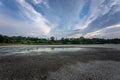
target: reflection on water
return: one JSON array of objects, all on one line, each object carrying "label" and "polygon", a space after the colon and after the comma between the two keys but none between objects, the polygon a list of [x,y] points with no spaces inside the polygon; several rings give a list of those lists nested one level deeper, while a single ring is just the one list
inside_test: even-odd
[{"label": "reflection on water", "polygon": [[24,47],[12,48],[14,47],[10,48],[12,47],[8,47],[6,48],[0,48],[0,56],[12,55],[17,54],[23,55],[24,54],[36,54],[49,53],[53,53],[66,52],[78,51],[84,48],[52,48],[54,47],[50,48],[46,48],[36,47]]},{"label": "reflection on water", "polygon": [[33,52],[36,53],[34,52],[39,53],[42,52],[40,53],[45,52],[50,52],[48,53],[53,52],[51,53],[58,52],[68,52],[81,50],[81,48],[33,48],[31,49],[25,49],[21,51],[17,52],[13,52],[16,53],[31,53]]}]

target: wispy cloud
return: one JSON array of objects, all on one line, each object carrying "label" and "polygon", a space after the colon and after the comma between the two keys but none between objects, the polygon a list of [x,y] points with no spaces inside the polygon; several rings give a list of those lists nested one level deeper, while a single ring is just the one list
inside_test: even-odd
[{"label": "wispy cloud", "polygon": [[[108,26],[119,24],[120,22],[120,0],[85,0],[87,1],[81,0],[15,0],[9,1],[11,0],[4,1],[6,0],[1,0],[0,3],[0,33],[4,33],[13,35],[17,34],[22,35],[34,36],[38,37],[43,36],[52,36],[62,37],[69,36],[73,37],[74,36],[78,37],[82,35],[83,34],[87,33],[92,36],[95,36],[96,34],[101,32],[106,33],[113,33],[113,31],[112,30],[119,32],[120,29],[116,28],[112,28],[112,29],[106,30]],[[105,29],[105,31],[102,30]]]},{"label": "wispy cloud", "polygon": [[39,4],[43,1],[41,0],[34,0],[33,1],[35,4]]},{"label": "wispy cloud", "polygon": [[0,13],[0,30],[1,28],[0,32],[1,34],[14,35],[30,36],[38,37],[45,36],[49,36],[52,26],[50,22],[41,15],[41,14],[34,10],[35,9],[24,0],[17,0],[17,2],[19,5],[19,14],[16,16],[20,17],[20,16],[24,18],[25,19],[21,20],[13,18],[13,16],[8,15]]},{"label": "wispy cloud", "polygon": [[84,37],[91,38],[120,38],[120,36],[118,35],[120,32],[120,24],[116,25],[115,25],[104,28],[90,33],[88,33],[85,35],[84,36]]},{"label": "wispy cloud", "polygon": [[20,35],[25,36],[40,37],[48,37],[49,35],[50,34],[45,34],[45,33],[41,31],[41,27],[40,29],[38,25],[37,27],[35,23],[30,21],[26,22],[13,19],[9,16],[4,15],[0,15],[1,19],[0,17],[0,34],[4,34],[12,36],[19,36]]},{"label": "wispy cloud", "polygon": [[31,20],[32,20],[33,25],[34,23],[34,27],[38,28],[38,29],[47,35],[50,31],[51,30],[50,26],[51,26],[49,22],[49,21],[46,20],[41,14],[34,10],[35,9],[26,2],[24,1],[26,0],[17,0],[18,2],[21,6],[20,7],[21,11],[23,14],[24,15],[30,19]]}]

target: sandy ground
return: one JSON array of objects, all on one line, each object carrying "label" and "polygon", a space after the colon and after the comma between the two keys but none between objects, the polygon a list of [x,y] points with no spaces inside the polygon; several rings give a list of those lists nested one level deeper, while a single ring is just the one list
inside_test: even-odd
[{"label": "sandy ground", "polygon": [[[61,52],[58,54],[54,54],[44,53],[46,54],[27,56],[28,55],[22,56],[15,55],[5,56],[0,56],[0,80],[120,80],[120,68],[119,70],[120,64],[120,56],[119,45],[110,45],[112,46],[104,45],[106,46],[100,45],[96,45],[100,47],[97,47],[93,45],[82,45],[83,47],[88,49],[84,50],[71,52]],[[40,46],[42,47],[82,47],[81,46],[81,45],[72,45],[57,46],[53,45],[51,46]],[[24,47],[27,47],[27,45],[24,45]],[[34,47],[35,45],[33,46],[28,46],[30,47]],[[13,48],[17,46],[12,46]],[[19,47],[18,44],[17,47]],[[10,46],[5,46],[8,47]],[[1,48],[3,48],[2,46]],[[23,45],[22,46],[23,48]]]}]

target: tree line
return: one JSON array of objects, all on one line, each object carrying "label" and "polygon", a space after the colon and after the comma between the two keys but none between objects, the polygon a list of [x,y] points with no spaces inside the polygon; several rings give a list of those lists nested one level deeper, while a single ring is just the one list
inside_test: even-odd
[{"label": "tree line", "polygon": [[107,39],[95,38],[89,39],[91,38],[86,38],[82,37],[78,38],[61,38],[60,40],[56,40],[54,36],[53,36],[48,39],[44,38],[40,38],[28,37],[16,36],[12,36],[12,37],[4,35],[0,35],[0,44],[36,44],[40,45],[41,44],[120,44],[120,39],[117,38],[113,39]]}]

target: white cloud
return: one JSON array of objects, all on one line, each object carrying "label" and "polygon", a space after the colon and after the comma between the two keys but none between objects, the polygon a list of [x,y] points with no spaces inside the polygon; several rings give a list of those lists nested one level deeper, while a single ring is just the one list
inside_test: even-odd
[{"label": "white cloud", "polygon": [[89,14],[88,12],[88,16],[87,14],[86,17],[81,20],[80,20],[78,24],[74,26],[74,30],[79,30],[77,29],[83,30],[87,28],[87,26],[88,28],[90,24],[96,19],[104,15],[110,11],[113,6],[117,6],[115,10],[110,14],[112,14],[117,11],[120,11],[120,7],[119,9],[120,5],[120,0],[111,0],[108,2],[105,1],[107,0],[91,0],[90,9]]},{"label": "white cloud", "polygon": [[17,35],[26,36],[41,37],[41,36],[44,37],[50,36],[50,32],[52,27],[52,24],[48,21],[39,13],[34,10],[32,6],[31,6],[26,2],[24,1],[26,0],[18,0],[16,1],[20,4],[19,8],[22,9],[18,12],[20,12],[20,16],[24,17],[25,20],[21,21],[23,20],[16,19],[8,15],[4,14],[1,13],[0,16],[0,33],[3,34],[10,35],[14,35],[19,36]]},{"label": "white cloud", "polygon": [[120,34],[119,36],[120,32],[120,24],[118,24],[116,25],[110,26],[96,31],[88,33],[83,35],[84,34],[75,34],[68,37],[73,38],[80,38],[78,37],[84,36],[86,38],[111,38],[109,39],[114,38],[120,38]]},{"label": "white cloud", "polygon": [[48,34],[47,35],[40,31],[38,27],[34,27],[37,26],[35,24],[28,21],[28,22],[21,21],[13,19],[9,16],[5,15],[0,15],[0,34],[2,34],[12,36],[27,36],[38,37],[47,38],[51,36],[52,35]]},{"label": "white cloud", "polygon": [[[55,11],[54,8],[51,7],[51,5],[49,5],[49,1],[47,0],[32,0],[34,5],[38,6],[42,6],[47,7],[42,11],[47,11],[45,12],[44,12],[46,17],[50,20],[49,17],[54,20],[50,22],[53,22],[53,24],[48,21],[45,17],[34,9],[27,1],[28,0],[16,0],[17,4],[18,3],[20,4],[18,5],[20,10],[18,16],[18,18],[20,13],[20,16],[25,17],[23,18],[28,20],[26,20],[14,19],[14,17],[12,16],[10,17],[9,15],[5,14],[1,15],[0,13],[0,31],[2,31],[2,26],[6,26],[6,34],[8,30],[7,31],[7,27],[8,27],[12,28],[10,30],[14,32],[14,31],[18,31],[17,35],[18,34],[23,34],[33,36],[48,36],[53,35],[61,37],[70,36],[68,35],[75,34],[73,35],[69,37],[79,37],[82,35],[80,34],[76,34],[74,32],[75,29],[77,31],[78,29],[82,31],[83,30],[87,28],[93,21],[107,13],[108,13],[113,5],[118,5],[120,4],[120,0],[109,0],[112,1],[108,4],[104,4],[102,3],[106,1],[104,0],[91,0],[90,6],[90,10],[88,14],[82,19],[81,20],[79,19],[80,13],[85,3],[85,1],[83,0],[78,0],[78,2],[73,0],[70,1],[73,1],[71,5],[74,5],[72,11],[70,11],[70,14],[66,14],[67,11],[65,9],[62,8],[60,8],[61,10],[62,11],[58,10]],[[102,37],[106,35],[106,36],[109,35],[111,36],[111,34],[119,33],[120,28],[118,27],[113,26],[113,28],[109,27],[93,32],[86,35],[84,36],[89,37],[98,37],[102,35]],[[58,17],[57,12],[55,15],[54,10],[55,12],[59,11],[61,12],[61,15],[65,15],[67,17]],[[61,4],[58,6],[57,4],[56,7],[59,6],[55,9],[58,9],[62,6]],[[120,8],[116,8],[115,11],[120,11]],[[57,27],[62,24],[64,25],[59,27],[61,27],[62,28]],[[3,5],[5,5],[0,2],[0,6]],[[113,31],[112,33],[112,30],[115,30],[118,32]],[[42,2],[42,5],[38,5],[41,4]],[[64,9],[65,11],[65,13],[64,14]],[[103,23],[103,21],[100,22]],[[45,9],[48,8],[50,9]],[[65,8],[67,9],[69,8]],[[59,22],[60,20],[60,24]],[[115,29],[119,29],[117,30]],[[56,17],[53,17],[54,16]],[[96,27],[97,29],[97,26]],[[92,27],[91,28],[92,30]]]},{"label": "white cloud", "polygon": [[[49,21],[46,20],[41,14],[34,10],[34,8],[24,0],[17,0],[17,1],[21,6],[20,7],[22,14],[29,18],[30,19],[32,24],[33,24],[34,28],[35,28],[40,31],[41,31],[45,34],[48,35],[50,33],[51,29],[51,27],[49,26],[51,26],[49,22]],[[42,0],[35,0],[36,2],[40,2]]]},{"label": "white cloud", "polygon": [[116,25],[115,25],[104,28],[100,30],[89,33],[88,33],[83,37],[92,38],[120,38],[119,33],[120,35],[120,24]]},{"label": "white cloud", "polygon": [[33,1],[35,4],[39,4],[42,3],[42,0],[33,0]]},{"label": "white cloud", "polygon": [[88,26],[92,21],[90,21],[92,20],[88,21],[83,25],[79,24],[73,28],[75,29],[73,30],[79,30],[77,29],[82,30],[83,30],[87,28]]},{"label": "white cloud", "polygon": [[50,7],[46,1],[43,2],[43,4],[47,7],[45,8],[50,8]]},{"label": "white cloud", "polygon": [[[22,36],[29,36],[38,37],[36,36],[40,37],[39,36],[44,34],[41,32],[40,31],[37,27],[34,27],[34,24],[30,22],[26,22],[17,20],[14,19],[9,16],[5,15],[1,15],[0,13],[0,18],[1,16],[0,21],[0,34],[12,35],[17,36],[21,35]],[[33,34],[35,35],[32,35]]]}]

